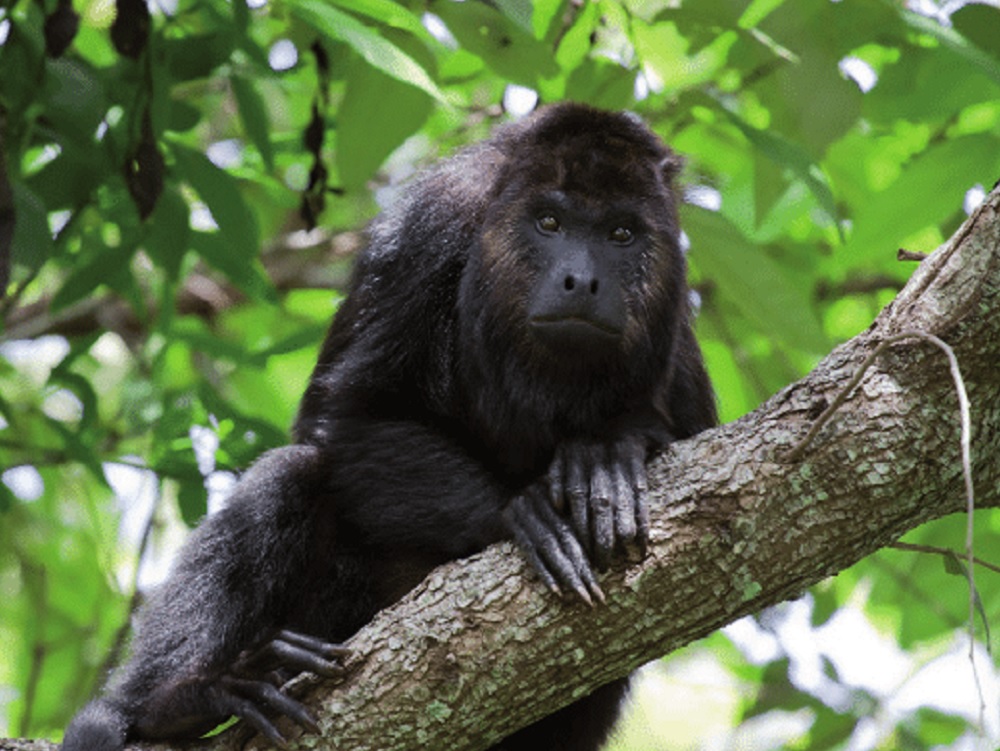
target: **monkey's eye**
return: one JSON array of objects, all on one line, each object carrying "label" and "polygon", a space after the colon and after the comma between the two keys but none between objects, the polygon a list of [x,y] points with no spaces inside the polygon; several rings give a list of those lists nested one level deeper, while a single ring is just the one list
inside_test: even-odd
[{"label": "monkey's eye", "polygon": [[624,226],[618,226],[612,230],[609,236],[610,241],[616,244],[623,245],[628,245],[633,241],[634,237],[632,230]]},{"label": "monkey's eye", "polygon": [[553,234],[559,231],[561,227],[559,220],[552,214],[547,213],[539,216],[536,220],[536,226],[541,233],[549,234]]}]

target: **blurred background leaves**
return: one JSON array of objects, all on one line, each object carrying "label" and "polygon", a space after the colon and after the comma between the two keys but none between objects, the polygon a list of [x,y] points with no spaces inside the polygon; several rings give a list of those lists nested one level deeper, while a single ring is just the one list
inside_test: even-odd
[{"label": "blurred background leaves", "polygon": [[[683,212],[699,328],[724,420],[735,419],[808,370],[832,347],[864,329],[914,270],[896,251],[930,252],[953,232],[1000,175],[1000,12],[995,4],[829,0],[494,0],[251,0],[0,0],[0,593],[0,734],[56,738],[123,646],[130,609],[162,575],[171,550],[259,452],[282,443],[367,223],[416,169],[542,103],[566,99],[636,111],[686,159]],[[806,598],[742,622],[651,667],[613,749],[762,748],[994,748],[1000,735],[992,658],[979,662],[989,710],[983,715],[961,639],[968,607],[965,581],[935,555],[888,549],[815,588]],[[946,519],[910,533],[907,542],[955,550],[963,544],[962,520]],[[977,550],[986,560],[1000,545],[1000,513],[976,514]],[[998,574],[986,570],[977,581],[987,624],[1000,613]],[[981,652],[992,639],[979,623]]]}]

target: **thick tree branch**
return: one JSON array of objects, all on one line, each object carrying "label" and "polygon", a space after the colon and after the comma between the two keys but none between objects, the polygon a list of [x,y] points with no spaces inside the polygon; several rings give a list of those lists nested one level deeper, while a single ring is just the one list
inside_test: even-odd
[{"label": "thick tree branch", "polygon": [[[879,357],[853,394],[792,462],[789,453],[881,340],[911,330],[933,333],[954,347],[972,403],[972,464],[979,508],[1000,506],[1000,399],[996,364],[1000,359],[1000,191],[996,190],[948,243],[922,263],[913,278],[866,332],[834,350],[807,378],[786,388],[745,418],[673,446],[652,464],[650,483],[655,499],[649,556],[641,564],[623,565],[602,579],[608,605],[592,609],[575,602],[559,602],[542,588],[510,544],[498,545],[473,558],[441,567],[401,602],[384,612],[352,639],[351,674],[338,686],[300,678],[294,689],[308,693],[322,718],[323,738],[302,737],[302,746],[388,751],[419,748],[478,749],[604,683],[756,610],[795,596],[925,522],[964,509],[957,400],[945,357],[934,347],[917,339],[901,342]],[[214,741],[212,749],[242,749],[248,738],[239,727]]]}]

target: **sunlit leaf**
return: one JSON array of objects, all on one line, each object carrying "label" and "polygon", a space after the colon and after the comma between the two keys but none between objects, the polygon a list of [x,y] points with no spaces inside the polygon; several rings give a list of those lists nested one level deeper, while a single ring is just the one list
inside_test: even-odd
[{"label": "sunlit leaf", "polygon": [[535,39],[532,34],[496,10],[480,3],[462,4],[450,2],[438,2],[432,8],[441,17],[464,48],[480,57],[493,71],[513,82],[530,87],[537,87],[539,79],[556,75],[559,71],[550,48]]},{"label": "sunlit leaf", "polygon": [[837,210],[833,195],[826,178],[819,166],[800,146],[783,138],[777,133],[758,129],[751,126],[740,116],[728,110],[724,110],[731,121],[763,155],[805,183],[809,188],[831,220],[837,217]]},{"label": "sunlit leaf", "polygon": [[[336,159],[340,177],[345,187],[352,189],[361,187],[375,172],[389,154],[420,127],[431,112],[433,100],[423,91],[399,82],[367,64],[354,64],[349,71],[346,92],[338,113],[339,119]],[[378,91],[380,96],[372,96],[372,91]]]},{"label": "sunlit leaf", "polygon": [[766,334],[807,352],[824,352],[827,346],[826,339],[812,309],[807,291],[797,287],[783,269],[758,248],[753,247],[734,226],[719,214],[687,206],[682,216],[683,224],[692,240],[691,260],[701,273],[718,285],[723,294]]},{"label": "sunlit leaf", "polygon": [[292,0],[290,4],[294,12],[304,21],[331,39],[346,43],[366,60],[371,65],[398,80],[421,89],[443,103],[447,103],[445,96],[423,68],[411,57],[389,42],[372,29],[346,14],[320,0]]},{"label": "sunlit leaf", "polygon": [[[995,138],[987,135],[976,135],[942,142],[915,158],[890,188],[870,195],[866,201],[857,207],[853,218],[854,231],[846,245],[836,251],[842,265],[847,266],[866,262],[874,266],[894,264],[896,251],[904,239],[929,225],[935,225],[954,213],[960,206],[966,191],[977,179],[987,183],[994,179],[1000,164],[1000,155]],[[934,248],[911,248],[928,252]]]},{"label": "sunlit leaf", "polygon": [[429,34],[421,22],[420,18],[406,8],[392,0],[331,0],[333,4],[348,11],[365,16],[389,27],[407,31],[418,37],[429,38]]}]

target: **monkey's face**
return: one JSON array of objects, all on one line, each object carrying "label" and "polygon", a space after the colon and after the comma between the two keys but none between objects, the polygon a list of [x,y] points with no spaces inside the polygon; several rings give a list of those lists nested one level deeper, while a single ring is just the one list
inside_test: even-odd
[{"label": "monkey's face", "polygon": [[482,331],[497,335],[494,342],[521,351],[523,361],[550,372],[579,371],[581,366],[620,365],[637,353],[650,354],[657,339],[666,344],[670,334],[660,329],[668,324],[683,281],[683,265],[672,233],[665,233],[659,203],[634,194],[585,194],[551,182],[530,191],[529,186],[512,184],[496,203],[495,211],[486,220],[475,265],[478,315],[487,323]]},{"label": "monkey's face", "polygon": [[635,278],[648,248],[647,230],[640,218],[630,211],[612,206],[597,207],[596,213],[562,191],[554,190],[538,196],[525,207],[520,226],[521,244],[530,257],[525,259],[534,269],[524,312],[530,333],[539,343],[557,353],[598,355],[617,350],[628,326],[627,285],[629,279]]},{"label": "monkey's face", "polygon": [[652,133],[628,116],[576,108],[545,111],[496,140],[501,163],[486,194],[484,213],[465,274],[463,316],[471,345],[500,363],[505,355],[524,371],[565,381],[577,377],[589,383],[613,373],[657,374],[670,355],[675,328],[686,314],[684,261],[679,249],[677,220],[671,178],[676,169],[676,158]]}]

